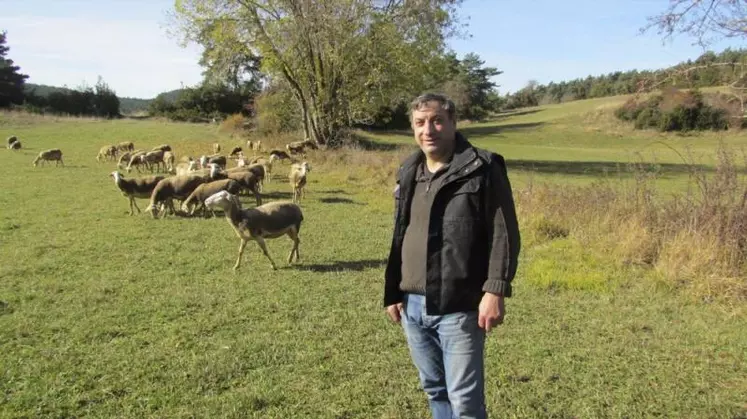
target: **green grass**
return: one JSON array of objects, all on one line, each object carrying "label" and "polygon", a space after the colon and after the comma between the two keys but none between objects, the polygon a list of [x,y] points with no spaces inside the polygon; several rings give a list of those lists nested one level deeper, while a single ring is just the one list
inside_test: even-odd
[{"label": "green grass", "polygon": [[[289,238],[268,240],[269,250],[282,269],[274,272],[255,244],[248,245],[240,272],[232,272],[239,241],[223,218],[205,219],[129,217],[127,202],[107,176],[114,164],[94,161],[100,145],[131,139],[140,148],[169,142],[178,155],[208,153],[212,143],[239,144],[211,126],[144,121],[103,121],[21,117],[4,114],[0,116],[0,136],[17,135],[25,146],[20,152],[3,151],[0,164],[0,417],[111,417],[404,418],[427,417],[427,405],[399,327],[388,322],[382,307],[383,270],[391,233],[391,183],[358,172],[365,153],[350,154],[346,165],[336,165],[334,158],[312,165],[301,233],[301,263],[290,267],[282,262],[292,246]],[[606,256],[603,251],[562,239],[526,244],[515,283],[515,296],[507,301],[507,320],[487,341],[488,407],[492,417],[613,417],[732,418],[747,413],[747,372],[745,318],[740,306],[721,301],[701,301]],[[539,112],[499,119],[469,138],[505,154],[517,185],[533,176],[556,182],[588,182],[601,174],[578,174],[569,169],[588,161],[625,161],[626,152],[659,139],[659,134],[631,132],[599,116],[591,126],[582,124],[599,105],[592,101],[542,108]],[[61,147],[67,167],[31,167],[31,162],[40,149]],[[288,197],[291,189],[283,178],[288,166],[280,166],[265,191],[276,197]],[[712,150],[713,134],[690,137],[664,137],[670,143]],[[575,162],[535,173],[517,161]],[[411,144],[411,136],[388,135],[378,140]],[[740,134],[726,138],[734,145],[744,144],[746,137]],[[510,124],[541,123],[528,128],[504,129]]]}]

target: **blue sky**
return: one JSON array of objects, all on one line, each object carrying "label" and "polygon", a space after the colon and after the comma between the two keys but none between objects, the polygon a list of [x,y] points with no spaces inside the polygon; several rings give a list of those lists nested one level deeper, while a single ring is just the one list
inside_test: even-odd
[{"label": "blue sky", "polygon": [[[502,93],[517,91],[532,79],[545,83],[607,73],[619,70],[662,68],[702,54],[702,48],[692,45],[693,39],[681,36],[666,44],[654,30],[640,36],[638,29],[646,24],[646,17],[664,10],[669,0],[465,0],[459,12],[471,35],[470,39],[453,39],[449,44],[461,56],[474,51],[489,65],[505,72],[494,79]],[[167,11],[173,6],[173,0],[3,0],[0,28],[8,31],[9,56],[29,76],[29,82],[74,87],[84,84],[94,85],[99,74],[121,96],[151,98],[161,92],[199,83],[202,69],[197,64],[200,49],[196,46],[180,47],[175,39],[168,36],[165,28]],[[719,52],[727,47],[744,47],[743,43],[731,41],[715,45],[712,49]]]}]

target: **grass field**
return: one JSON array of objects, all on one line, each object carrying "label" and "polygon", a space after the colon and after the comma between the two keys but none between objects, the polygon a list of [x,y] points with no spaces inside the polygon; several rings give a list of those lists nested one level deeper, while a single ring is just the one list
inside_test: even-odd
[{"label": "grass field", "polygon": [[[239,242],[223,217],[207,219],[170,217],[155,221],[145,214],[129,217],[127,202],[108,176],[115,164],[95,162],[99,146],[129,139],[142,148],[169,142],[178,156],[206,154],[215,140],[227,147],[239,142],[212,126],[129,120],[103,121],[0,114],[0,136],[17,135],[25,146],[20,152],[4,151],[0,161],[0,417],[94,417],[419,418],[429,414],[400,329],[388,321],[382,308],[383,270],[391,236],[393,171],[406,150],[376,151],[350,150],[309,156],[312,166],[301,231],[301,263],[291,266],[281,263],[293,243],[287,238],[268,241],[269,250],[282,269],[274,272],[256,245],[249,243],[240,272],[232,272]],[[747,416],[747,325],[743,300],[704,299],[654,277],[642,267],[624,265],[601,250],[570,237],[536,242],[525,225],[526,240],[505,324],[490,335],[487,345],[488,406],[491,417],[532,418],[743,418]],[[720,141],[736,150],[747,144],[747,134],[664,135],[636,132],[612,120],[608,110],[623,99],[611,98],[531,109],[462,128],[474,143],[500,152],[506,157],[517,195],[530,183],[547,182],[559,186],[590,183],[604,176],[628,178],[616,168],[638,158],[660,164],[662,189],[675,191],[687,184],[687,169],[679,155],[689,147],[706,170],[713,170],[715,147]],[[31,167],[31,162],[40,149],[61,147],[66,167]],[[265,187],[265,200],[290,198],[283,164]],[[409,134],[370,134],[378,143],[412,145]],[[590,286],[542,286],[560,277]]]}]

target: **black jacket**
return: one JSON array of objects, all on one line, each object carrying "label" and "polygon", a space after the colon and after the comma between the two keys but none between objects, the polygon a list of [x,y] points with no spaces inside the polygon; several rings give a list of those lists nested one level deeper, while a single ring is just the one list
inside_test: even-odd
[{"label": "black jacket", "polygon": [[[511,297],[511,284],[517,268],[520,240],[515,208],[504,159],[498,154],[472,146],[461,134],[457,133],[454,156],[440,186],[436,191],[430,214],[427,248],[426,289],[426,312],[432,315],[441,315],[461,311],[476,311],[484,292],[501,293],[506,297]],[[406,159],[398,170],[395,194],[395,215],[394,232],[385,273],[384,305],[388,306],[402,301],[404,292],[400,291],[402,243],[409,220],[410,205],[414,190],[417,165],[424,159],[424,153],[418,151]]]}]

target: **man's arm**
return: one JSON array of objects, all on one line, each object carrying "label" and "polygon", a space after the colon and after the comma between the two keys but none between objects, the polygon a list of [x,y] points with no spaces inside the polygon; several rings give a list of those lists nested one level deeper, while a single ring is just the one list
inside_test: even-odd
[{"label": "man's arm", "polygon": [[520,244],[520,237],[515,207],[504,159],[499,155],[492,152],[486,192],[486,216],[488,220],[489,254],[488,274],[482,291],[502,296],[510,297],[512,293],[511,283],[516,273]]}]

